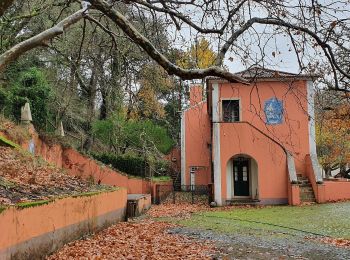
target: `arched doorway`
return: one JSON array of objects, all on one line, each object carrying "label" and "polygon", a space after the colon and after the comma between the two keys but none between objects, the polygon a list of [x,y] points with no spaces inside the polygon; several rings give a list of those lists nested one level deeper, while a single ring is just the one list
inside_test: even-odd
[{"label": "arched doorway", "polygon": [[233,156],[228,162],[227,165],[227,199],[259,199],[258,182],[258,166],[256,160],[250,156],[243,154]]}]

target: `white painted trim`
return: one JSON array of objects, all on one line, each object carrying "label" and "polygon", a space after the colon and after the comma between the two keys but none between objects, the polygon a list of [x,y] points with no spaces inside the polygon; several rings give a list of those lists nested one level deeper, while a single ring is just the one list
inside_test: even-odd
[{"label": "white painted trim", "polygon": [[213,128],[213,160],[214,182],[214,199],[218,206],[222,206],[222,195],[221,168],[221,163],[220,140],[220,124],[218,123],[220,119],[220,112],[219,91],[219,84],[213,84],[212,99],[212,106]]},{"label": "white painted trim", "polygon": [[227,191],[226,198],[228,199],[232,199],[233,197],[233,188],[234,190],[233,180],[234,176],[233,175],[233,171],[232,167],[233,165],[232,160],[231,158],[227,164],[226,169],[226,179]]},{"label": "white painted trim", "polygon": [[315,123],[314,103],[314,96],[313,81],[307,81],[307,102],[308,108],[309,124],[309,153],[312,154],[317,154],[316,149],[316,142]]},{"label": "white painted trim", "polygon": [[213,158],[214,178],[214,199],[217,204],[217,205],[222,206],[222,195],[221,188],[222,190],[221,173],[221,164],[220,143],[220,124],[218,123],[213,123]]},{"label": "white painted trim", "polygon": [[287,155],[287,166],[289,179],[290,183],[296,183],[298,182],[294,158],[292,154],[288,152]]},{"label": "white painted trim", "polygon": [[185,125],[185,121],[186,115],[185,117],[185,112],[182,112],[181,117],[181,185],[186,185],[186,138],[185,132],[186,130]]},{"label": "white painted trim", "polygon": [[212,87],[212,114],[213,122],[219,122],[220,120],[220,110],[221,103],[219,97],[219,85],[217,84],[213,84]]}]

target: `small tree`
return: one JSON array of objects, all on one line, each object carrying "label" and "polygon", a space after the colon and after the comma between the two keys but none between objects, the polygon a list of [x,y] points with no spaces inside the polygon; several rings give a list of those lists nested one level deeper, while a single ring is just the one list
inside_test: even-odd
[{"label": "small tree", "polygon": [[209,41],[204,38],[200,38],[196,43],[196,44],[191,45],[191,47],[188,51],[181,54],[179,60],[178,58],[177,64],[187,69],[205,69],[215,65],[216,58],[216,54],[212,49],[210,45]]},{"label": "small tree", "polygon": [[328,178],[331,176],[331,171],[340,168],[341,170],[340,174],[343,178],[348,176],[345,165],[350,162],[350,105],[342,105],[331,111],[326,112],[323,119],[319,119],[316,128],[317,140],[317,149],[320,163],[324,169]]}]

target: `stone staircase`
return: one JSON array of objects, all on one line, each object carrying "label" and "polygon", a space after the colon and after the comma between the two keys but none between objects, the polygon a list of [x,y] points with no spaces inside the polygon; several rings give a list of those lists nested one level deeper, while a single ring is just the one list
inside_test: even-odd
[{"label": "stone staircase", "polygon": [[310,183],[308,179],[309,178],[299,175],[297,176],[300,189],[300,197],[301,203],[316,203],[316,200],[311,183]]}]

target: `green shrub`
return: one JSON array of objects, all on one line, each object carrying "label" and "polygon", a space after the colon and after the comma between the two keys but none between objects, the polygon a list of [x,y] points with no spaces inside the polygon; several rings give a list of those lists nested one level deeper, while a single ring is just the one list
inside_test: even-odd
[{"label": "green shrub", "polygon": [[11,101],[13,109],[13,114],[17,117],[15,118],[20,118],[20,109],[26,102],[30,103],[33,119],[33,123],[40,128],[44,128],[46,124],[46,121],[49,117],[49,105],[51,94],[51,88],[45,78],[44,73],[34,67],[23,72],[19,75],[18,79],[11,88]]},{"label": "green shrub", "polygon": [[99,154],[93,153],[92,156],[96,159],[107,165],[111,165],[113,168],[131,175],[142,177],[146,177],[146,173],[149,168],[149,166],[146,160],[140,157],[128,155],[117,156],[112,154],[102,153],[104,154]]},{"label": "green shrub", "polygon": [[139,156],[131,155],[130,154],[118,156],[113,154],[105,153],[93,153],[92,156],[97,160],[107,165],[111,165],[112,167],[129,175],[141,177],[149,177],[150,172],[151,175],[157,177],[166,175],[170,170],[170,166],[168,161],[164,160],[148,160]]},{"label": "green shrub", "polygon": [[139,150],[146,150],[153,152],[159,152],[166,154],[171,150],[175,142],[168,134],[167,129],[149,120],[127,120],[121,116],[117,116],[104,120],[98,120],[93,123],[93,135],[104,144],[115,147],[135,148]]}]

